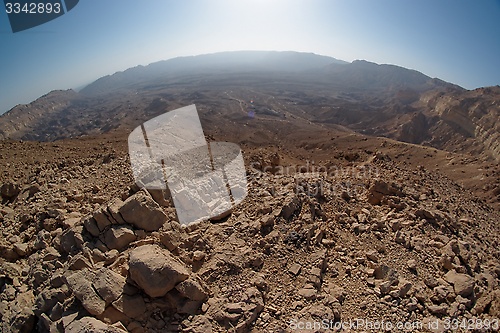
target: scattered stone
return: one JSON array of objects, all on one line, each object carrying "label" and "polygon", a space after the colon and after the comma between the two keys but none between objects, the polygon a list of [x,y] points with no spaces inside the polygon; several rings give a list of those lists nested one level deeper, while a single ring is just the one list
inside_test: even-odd
[{"label": "scattered stone", "polygon": [[54,248],[53,247],[49,247],[45,249],[46,253],[43,258],[43,261],[49,261],[54,260],[60,257],[61,256],[59,252]]},{"label": "scattered stone", "polygon": [[97,223],[96,221],[93,217],[89,216],[88,216],[83,219],[83,224],[85,228],[91,235],[95,237],[99,236],[100,232],[101,232],[97,225]]},{"label": "scattered stone", "polygon": [[378,252],[374,250],[366,252],[366,255],[367,259],[368,259],[374,262],[378,262],[379,258],[378,257]]},{"label": "scattered stone", "polygon": [[120,207],[124,206],[123,205],[123,201],[118,198],[113,198],[107,205],[107,209],[108,215],[112,220],[111,222],[115,224],[124,224],[126,223],[122,217],[119,211]]},{"label": "scattered stone", "polygon": [[439,284],[438,280],[434,277],[432,276],[430,276],[424,279],[424,281],[425,285],[430,288],[432,289],[438,286]]},{"label": "scattered stone", "polygon": [[217,215],[210,218],[210,220],[215,221],[219,221],[224,219],[231,215],[233,211],[232,209],[229,209]]},{"label": "scattered stone", "polygon": [[170,251],[173,252],[180,246],[181,242],[181,237],[176,232],[172,231],[169,231],[165,232],[161,232],[160,235],[160,240],[163,245]]},{"label": "scattered stone", "polygon": [[229,313],[233,313],[240,314],[244,312],[244,303],[228,303],[227,305],[226,303],[225,310]]},{"label": "scattered stone", "polygon": [[71,218],[65,219],[62,223],[62,224],[65,229],[72,228],[80,224],[81,218],[77,217],[78,218]]},{"label": "scattered stone", "polygon": [[80,252],[83,246],[84,242],[82,234],[83,226],[76,226],[78,227],[71,228],[64,231],[60,238],[60,248],[63,253],[73,253]]},{"label": "scattered stone", "polygon": [[388,294],[391,290],[393,283],[392,281],[383,281],[379,286],[379,288],[381,292],[383,295]]},{"label": "scattered stone", "polygon": [[[348,163],[344,158],[324,162],[326,166],[345,167],[348,172],[325,177],[320,173],[258,173],[248,169],[249,195],[230,212],[234,217],[216,224],[205,221],[185,228],[175,221],[176,211],[165,191],[154,191],[150,194],[134,185],[128,186],[131,176],[126,152],[116,155],[106,164],[101,163],[111,152],[110,144],[92,145],[92,157],[86,160],[58,158],[58,162],[16,166],[19,174],[0,183],[17,182],[22,191],[13,198],[0,200],[0,332],[179,332],[279,332],[284,322],[292,318],[305,322],[326,318],[338,321],[343,313],[357,307],[356,315],[410,321],[433,320],[452,318],[498,318],[500,310],[497,226],[498,212],[488,207],[489,203],[474,198],[460,185],[452,184],[439,173],[416,168],[396,154],[396,142],[386,141],[395,161],[370,159],[376,153],[359,150],[357,159]],[[378,167],[378,180],[348,174],[362,167]],[[496,175],[497,167],[487,165],[480,173]],[[61,142],[43,144],[33,142],[41,150]],[[406,154],[413,157],[416,149],[413,145]],[[11,161],[0,156],[5,168]],[[441,154],[429,148],[429,154]],[[469,167],[465,159],[461,167]],[[45,152],[36,158],[45,159]]]},{"label": "scattered stone", "polygon": [[108,217],[106,213],[106,208],[105,206],[101,206],[100,208],[93,213],[93,219],[94,219],[99,230],[102,232],[108,227],[112,224]]},{"label": "scattered stone", "polygon": [[301,269],[301,265],[296,263],[295,263],[289,268],[289,272],[295,276],[296,276],[300,273]]},{"label": "scattered stone", "polygon": [[283,204],[282,209],[280,214],[283,218],[287,220],[299,209],[300,203],[300,202],[297,196],[287,196],[283,202]]},{"label": "scattered stone", "polygon": [[403,298],[407,296],[408,293],[412,287],[412,283],[408,281],[402,280],[399,283],[399,297]]},{"label": "scattered stone", "polygon": [[192,256],[193,261],[202,261],[205,257],[205,253],[201,251],[198,251],[198,250],[193,253],[193,258]]},{"label": "scattered stone", "polygon": [[316,289],[311,285],[306,285],[306,286],[298,291],[298,296],[299,294],[302,298],[303,297],[308,300],[311,300],[315,298],[317,293]]},{"label": "scattered stone", "polygon": [[411,259],[407,261],[407,265],[408,269],[412,271],[416,271],[417,267],[417,261],[413,259]]},{"label": "scattered stone", "polygon": [[261,227],[273,227],[275,222],[275,219],[273,215],[271,214],[267,214],[260,219],[260,223]]},{"label": "scattered stone", "polygon": [[35,322],[36,318],[32,310],[26,307],[16,314],[10,327],[9,332],[16,333],[33,332],[35,327]]},{"label": "scattered stone", "polygon": [[28,253],[29,248],[28,244],[22,243],[17,243],[15,244],[14,245],[14,249],[19,256],[26,256]]},{"label": "scattered stone", "polygon": [[373,205],[379,205],[382,201],[385,196],[398,195],[402,193],[395,184],[389,184],[381,180],[375,180],[369,189],[369,193],[368,202]]},{"label": "scattered stone", "polygon": [[402,229],[403,227],[402,221],[398,219],[394,220],[393,219],[390,223],[391,229],[395,232],[396,232]]}]

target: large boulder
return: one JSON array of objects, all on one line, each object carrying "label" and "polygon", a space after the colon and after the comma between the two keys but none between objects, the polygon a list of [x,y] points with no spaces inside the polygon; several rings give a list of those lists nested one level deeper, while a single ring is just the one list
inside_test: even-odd
[{"label": "large boulder", "polygon": [[119,209],[118,207],[118,212],[125,221],[141,229],[148,231],[156,231],[160,229],[167,220],[166,214],[162,211],[160,207],[151,197],[146,191],[140,191],[127,199]]},{"label": "large boulder", "polygon": [[171,290],[180,282],[185,280],[189,277],[189,273],[185,266],[174,257],[168,251],[163,249],[156,245],[144,245],[135,249],[130,253],[129,268],[130,275],[133,281],[151,297],[161,297]]}]

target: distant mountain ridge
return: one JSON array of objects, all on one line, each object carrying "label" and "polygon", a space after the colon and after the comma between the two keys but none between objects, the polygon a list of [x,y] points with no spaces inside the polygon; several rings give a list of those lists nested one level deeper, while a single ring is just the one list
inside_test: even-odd
[{"label": "distant mountain ridge", "polygon": [[446,88],[464,90],[463,88],[436,78],[429,77],[420,72],[395,65],[379,64],[362,60],[356,60],[346,66],[338,66],[332,65],[328,67],[328,73],[335,79],[341,78],[341,83],[350,88],[365,89],[370,90],[382,85],[388,88],[397,89],[413,89],[419,91],[423,91],[438,88]]},{"label": "distant mountain ridge", "polygon": [[278,72],[300,73],[309,70],[321,68],[330,65],[344,65],[349,63],[331,57],[318,55],[311,53],[304,53],[288,51],[283,52],[271,51],[234,51],[194,56],[180,57],[153,63],[146,66],[137,66],[111,75],[105,76],[88,85],[79,92],[85,95],[94,95],[107,93],[142,83],[154,81],[165,81],[175,77],[201,73],[205,74],[223,73],[254,72],[258,71],[265,72],[271,71]]},{"label": "distant mountain ridge", "polygon": [[273,51],[234,51],[186,57],[180,57],[153,63],[147,66],[138,66],[103,77],[83,88],[80,92],[85,95],[98,95],[117,91],[121,89],[135,88],[147,82],[166,83],[174,78],[190,75],[197,75],[249,73],[259,72],[264,73],[287,73],[292,76],[300,76],[296,79],[318,82],[333,85],[338,89],[369,89],[375,87],[381,87],[385,89],[396,88],[407,88],[422,91],[432,89],[438,86],[460,89],[462,88],[437,79],[433,79],[419,72],[394,65],[382,65],[362,60],[354,61],[350,63],[331,57],[307,53],[288,51],[283,52]]}]

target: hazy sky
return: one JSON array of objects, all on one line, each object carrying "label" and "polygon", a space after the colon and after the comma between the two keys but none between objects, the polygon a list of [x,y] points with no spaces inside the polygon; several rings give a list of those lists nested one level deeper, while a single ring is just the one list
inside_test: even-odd
[{"label": "hazy sky", "polygon": [[233,50],[288,50],[312,52],[348,61],[363,59],[380,63],[388,63],[418,70],[427,75],[455,83],[469,89],[484,86],[500,84],[500,0],[421,0],[415,1],[393,0],[206,0],[80,0],[79,4],[70,12],[48,23],[19,33],[12,34],[4,8],[0,3],[0,114],[19,103],[28,103],[51,90],[77,88],[102,76],[132,67],[178,56],[191,55]]}]

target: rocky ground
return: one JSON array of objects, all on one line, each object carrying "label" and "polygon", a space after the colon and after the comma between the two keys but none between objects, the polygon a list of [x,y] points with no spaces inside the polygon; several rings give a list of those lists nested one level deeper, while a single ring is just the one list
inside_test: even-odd
[{"label": "rocky ground", "polygon": [[[325,161],[323,169],[310,167],[287,168],[290,152],[245,149],[249,186],[249,196],[224,219],[183,227],[175,221],[175,211],[163,193],[140,190],[133,183],[124,140],[104,136],[96,139],[67,140],[53,143],[2,142],[1,146],[0,265],[0,332],[332,332],[343,323],[345,332],[384,331],[367,323],[414,323],[400,332],[444,331],[452,322],[459,325],[452,331],[483,332],[498,331],[500,312],[500,280],[499,211],[456,182],[424,166],[401,163],[376,149],[344,155],[340,160]],[[363,318],[366,324],[347,325]]]}]

